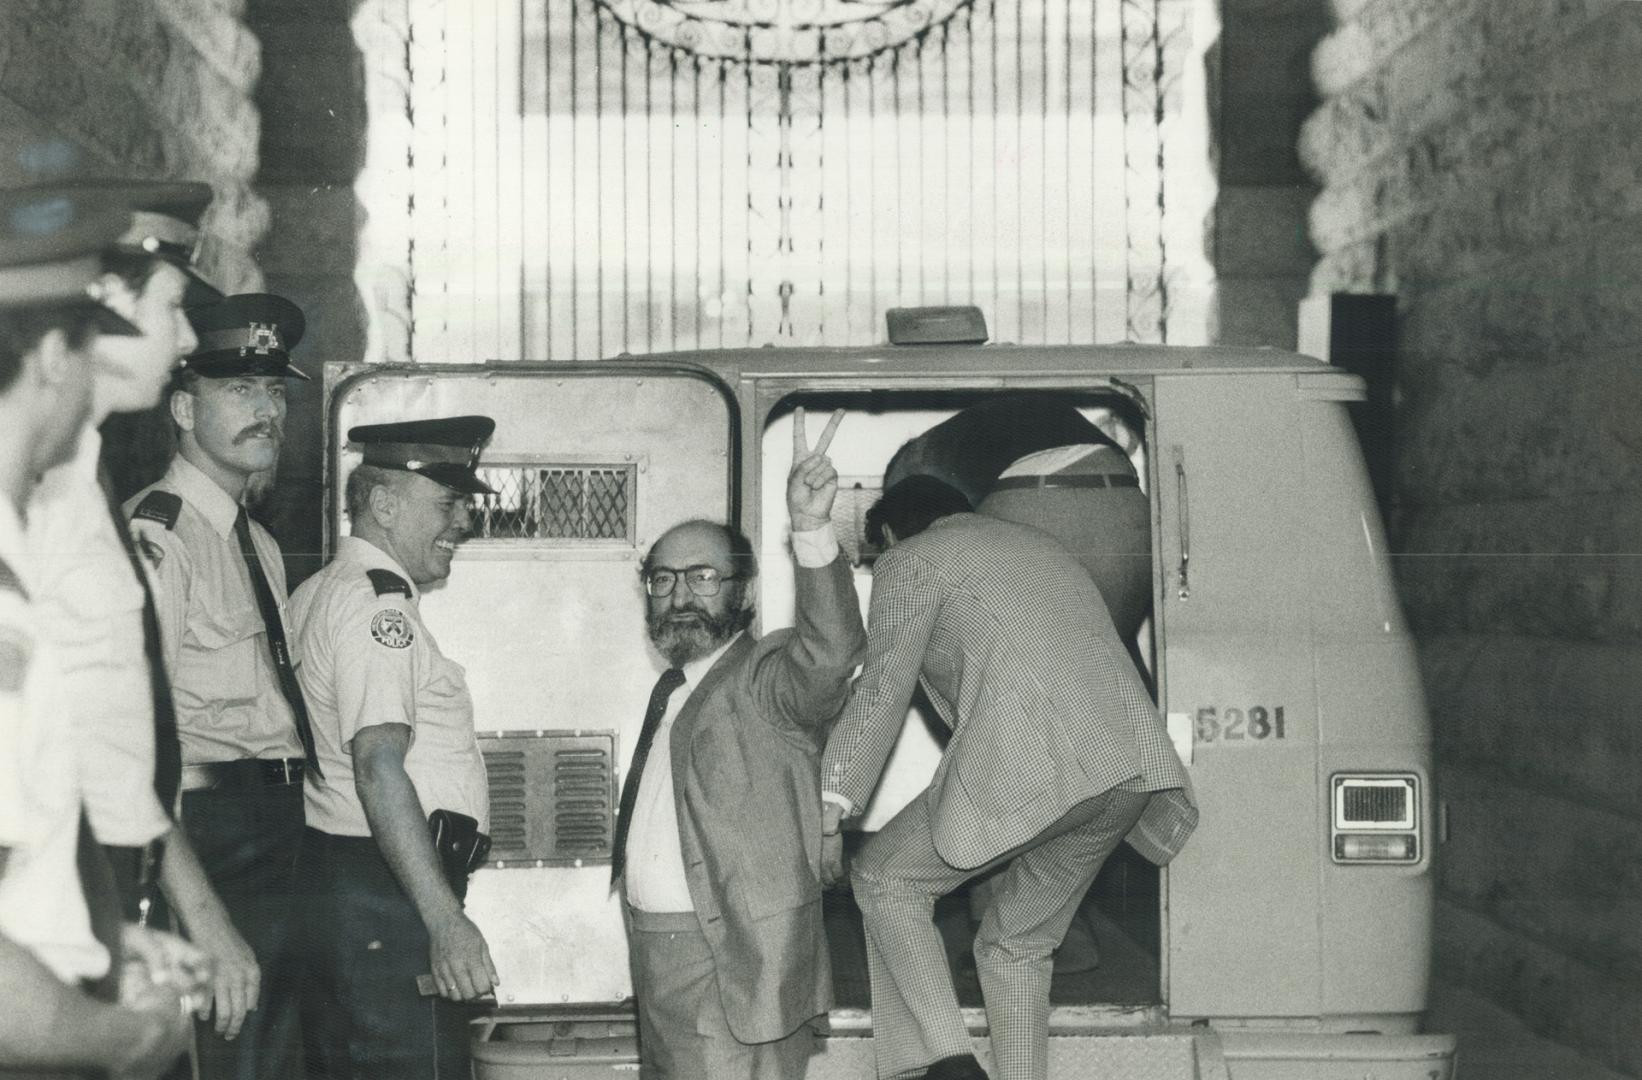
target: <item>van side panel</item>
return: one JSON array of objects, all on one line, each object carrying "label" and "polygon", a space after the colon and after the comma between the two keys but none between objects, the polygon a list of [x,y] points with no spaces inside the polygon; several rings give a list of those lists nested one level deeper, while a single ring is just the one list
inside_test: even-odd
[{"label": "van side panel", "polygon": [[[1174,1017],[1315,1016],[1320,992],[1319,859],[1325,857],[1323,812],[1315,799],[1317,731],[1310,616],[1318,560],[1310,534],[1293,375],[1191,373],[1156,379],[1156,468],[1162,585],[1157,634],[1163,650],[1163,708],[1177,729],[1183,722],[1193,730],[1191,777],[1202,814],[1199,828],[1168,871],[1168,1004]],[[1183,549],[1189,556],[1185,599],[1179,574]]]},{"label": "van side panel", "polygon": [[[1189,718],[1195,739],[1192,772],[1204,823],[1169,873],[1169,1004],[1173,1016],[1316,1018],[1321,1029],[1411,1031],[1425,1002],[1430,943],[1432,822],[1428,724],[1412,645],[1395,596],[1383,533],[1344,405],[1297,392],[1294,376],[1229,374],[1157,379],[1160,541],[1164,573],[1161,620],[1166,711]],[[1341,864],[1332,857],[1331,780],[1336,773],[1410,773],[1418,778],[1421,856],[1411,865]],[[1180,560],[1188,551],[1187,596],[1181,598]]]},{"label": "van side panel", "polygon": [[1434,797],[1430,785],[1430,728],[1414,650],[1394,590],[1387,548],[1352,428],[1342,405],[1319,402],[1302,409],[1300,417],[1312,530],[1319,549],[1330,554],[1325,587],[1317,590],[1315,607],[1320,803],[1329,806],[1331,776],[1341,772],[1412,772],[1420,777],[1422,855],[1416,864],[1405,866],[1340,865],[1325,859],[1320,913],[1324,946],[1322,1010],[1325,1015],[1416,1014],[1425,1009],[1433,912]]}]

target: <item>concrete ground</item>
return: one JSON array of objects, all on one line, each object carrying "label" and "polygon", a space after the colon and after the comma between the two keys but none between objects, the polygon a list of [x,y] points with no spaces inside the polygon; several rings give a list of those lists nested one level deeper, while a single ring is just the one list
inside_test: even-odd
[{"label": "concrete ground", "polygon": [[1458,1061],[1457,1080],[1636,1080],[1627,1074],[1615,1072],[1558,1043],[1536,1036],[1514,1015],[1480,996],[1440,981],[1432,986],[1432,1005],[1425,1028],[1430,1031],[1458,1035]]}]

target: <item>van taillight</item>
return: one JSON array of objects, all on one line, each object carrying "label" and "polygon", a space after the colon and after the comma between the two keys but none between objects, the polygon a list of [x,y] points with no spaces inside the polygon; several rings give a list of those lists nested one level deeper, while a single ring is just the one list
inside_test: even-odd
[{"label": "van taillight", "polygon": [[1414,863],[1420,859],[1420,832],[1419,779],[1414,774],[1337,774],[1332,777],[1332,816],[1331,843],[1333,860],[1337,863]]}]

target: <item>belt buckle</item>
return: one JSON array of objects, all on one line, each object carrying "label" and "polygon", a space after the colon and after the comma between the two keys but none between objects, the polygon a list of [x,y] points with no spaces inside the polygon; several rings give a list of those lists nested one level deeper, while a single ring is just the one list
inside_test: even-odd
[{"label": "belt buckle", "polygon": [[283,775],[283,783],[288,784],[299,782],[301,777],[300,770],[300,765],[295,763],[295,759],[283,758],[280,762]]}]

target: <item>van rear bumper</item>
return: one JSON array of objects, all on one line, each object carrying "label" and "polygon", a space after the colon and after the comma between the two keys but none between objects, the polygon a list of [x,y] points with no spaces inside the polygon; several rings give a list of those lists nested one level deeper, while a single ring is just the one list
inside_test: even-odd
[{"label": "van rear bumper", "polygon": [[[1127,1008],[1055,1009],[1051,1024],[1048,1071],[1052,1080],[1094,1076],[1122,1077],[1126,1080],[1365,1080],[1454,1080],[1456,1047],[1454,1036],[1294,1033],[1217,1029],[1209,1025],[1160,1021],[1156,1006]],[[555,1010],[503,1012],[475,1025],[474,1055],[476,1080],[591,1080],[596,1077],[631,1077],[638,1063],[631,1010]],[[819,1034],[806,1080],[857,1080],[875,1073],[870,1015],[866,1010],[834,1010],[827,1034]],[[982,1062],[991,1059],[983,1011],[965,1009],[965,1018]]]},{"label": "van rear bumper", "polygon": [[1379,1080],[1452,1080],[1456,1071],[1456,1039],[1453,1035],[1299,1034],[1268,1032],[1220,1031],[1221,1051],[1230,1080],[1362,1080],[1367,1075]]}]

